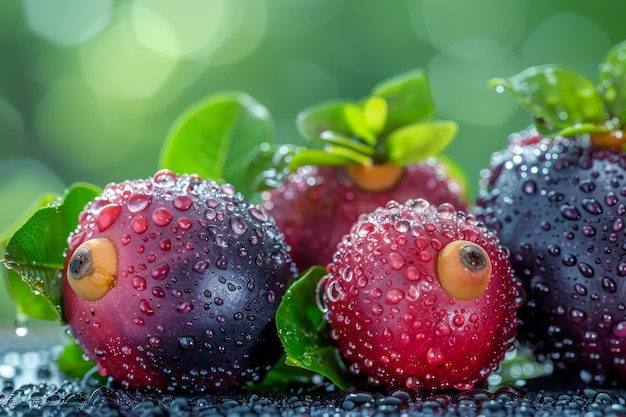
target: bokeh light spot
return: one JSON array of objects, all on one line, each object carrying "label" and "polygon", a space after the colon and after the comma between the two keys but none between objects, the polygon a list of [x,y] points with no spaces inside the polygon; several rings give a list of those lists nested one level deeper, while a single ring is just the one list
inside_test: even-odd
[{"label": "bokeh light spot", "polygon": [[0,159],[14,157],[19,155],[24,147],[25,135],[24,121],[20,113],[8,102],[0,97]]},{"label": "bokeh light spot", "polygon": [[33,32],[53,43],[62,46],[69,46],[76,45],[99,32],[108,22],[108,18],[112,5],[112,0],[85,1],[81,0],[56,0],[52,1],[30,0],[23,0],[24,13],[27,23]]},{"label": "bokeh light spot", "polygon": [[[99,35],[80,45],[80,62],[83,75],[89,86],[100,94],[124,100],[138,100],[147,98],[155,94],[171,74],[177,62],[175,58],[158,52],[140,43],[135,35],[133,23],[133,16],[128,5],[123,5],[117,8],[112,23]],[[146,18],[155,23],[154,14]],[[143,11],[134,8],[134,16]]]},{"label": "bokeh light spot", "polygon": [[584,16],[570,13],[557,13],[546,19],[528,35],[522,49],[523,64],[521,68],[535,65],[552,64],[564,65],[582,72],[595,79],[598,64],[611,45],[611,41],[606,31],[598,25]]},{"label": "bokeh light spot", "polygon": [[495,39],[507,46],[512,47],[523,38],[526,27],[527,11],[527,2],[504,2],[500,0],[477,0],[469,2],[441,0],[439,1],[417,1],[408,3],[414,27],[418,36],[423,39],[428,40],[432,45],[441,50],[445,49],[464,39],[479,37]]}]

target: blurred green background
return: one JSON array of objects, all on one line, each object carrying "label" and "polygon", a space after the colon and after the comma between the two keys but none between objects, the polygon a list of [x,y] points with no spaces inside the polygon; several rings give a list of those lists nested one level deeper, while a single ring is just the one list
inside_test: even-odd
[{"label": "blurred green background", "polygon": [[[102,186],[109,182],[148,177],[156,170],[160,146],[172,122],[186,107],[209,94],[225,90],[244,90],[270,109],[276,123],[276,142],[301,143],[293,122],[297,113],[308,106],[330,98],[359,98],[367,94],[373,85],[391,76],[415,68],[425,68],[431,84],[439,118],[458,121],[460,132],[446,153],[465,167],[475,196],[480,169],[486,167],[491,153],[503,146],[509,133],[527,127],[531,117],[508,96],[499,95],[487,87],[487,80],[496,76],[510,76],[533,64],[559,63],[571,66],[594,79],[599,61],[610,47],[626,38],[624,0],[581,2],[566,0],[473,0],[178,0],[7,0],[0,3],[0,231],[14,223],[37,196],[46,191],[61,193],[72,182],[85,181]],[[11,321],[15,311],[3,285],[0,289],[0,317]]]}]

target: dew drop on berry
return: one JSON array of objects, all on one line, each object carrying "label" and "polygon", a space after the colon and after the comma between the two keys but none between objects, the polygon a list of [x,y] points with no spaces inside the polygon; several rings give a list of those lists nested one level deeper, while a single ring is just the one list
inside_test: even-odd
[{"label": "dew drop on berry", "polygon": [[171,249],[171,242],[169,238],[164,238],[160,240],[158,244],[160,249],[163,251],[167,252],[168,251]]},{"label": "dew drop on berry", "polygon": [[528,180],[523,183],[522,188],[523,192],[530,195],[535,194],[537,191],[537,185],[535,181],[531,180]]},{"label": "dew drop on berry", "polygon": [[428,365],[434,367],[438,367],[444,364],[445,360],[443,353],[439,348],[435,347],[431,347],[427,352],[426,358],[427,362]]},{"label": "dew drop on berry", "polygon": [[587,315],[584,311],[577,309],[572,309],[570,313],[570,319],[575,323],[579,323],[585,320],[587,316]]},{"label": "dew drop on berry", "polygon": [[146,209],[150,205],[151,201],[151,197],[148,195],[140,193],[133,193],[129,198],[127,202],[128,210],[132,213],[136,213]]},{"label": "dew drop on berry", "polygon": [[597,215],[602,214],[603,210],[601,205],[595,199],[591,198],[586,198],[582,200],[582,205],[585,210],[589,213],[595,215]]},{"label": "dew drop on berry", "polygon": [[613,223],[612,227],[613,231],[617,232],[621,231],[624,227],[624,220],[621,218],[617,218]]},{"label": "dew drop on berry", "polygon": [[576,207],[571,204],[567,203],[568,204],[563,204],[560,208],[561,215],[566,219],[569,220],[579,220],[581,216],[579,212]]},{"label": "dew drop on berry", "polygon": [[162,227],[166,226],[172,221],[173,217],[172,213],[167,209],[161,207],[157,209],[152,213],[152,219],[157,226]]},{"label": "dew drop on berry", "polygon": [[194,306],[192,302],[186,301],[187,302],[183,302],[177,305],[177,311],[180,313],[187,313],[193,310],[194,308]]},{"label": "dew drop on berry", "polygon": [[142,215],[136,215],[131,221],[131,227],[134,232],[138,234],[142,234],[143,233],[147,230],[148,226],[148,222],[146,217]]},{"label": "dew drop on berry", "polygon": [[562,263],[566,266],[572,266],[576,264],[577,260],[577,258],[573,255],[569,254],[565,254],[562,259]]},{"label": "dew drop on berry", "polygon": [[390,305],[394,305],[397,304],[402,301],[405,297],[405,292],[399,289],[392,289],[388,291],[387,292],[385,298],[385,303]]},{"label": "dew drop on berry", "polygon": [[448,203],[443,203],[436,209],[439,214],[441,218],[452,218],[454,217],[456,213],[456,209],[455,208],[452,204]]},{"label": "dew drop on berry", "polygon": [[123,346],[122,346],[120,350],[121,350],[122,354],[126,355],[127,356],[131,354],[132,354],[132,348],[126,345],[125,345]]},{"label": "dew drop on berry", "polygon": [[594,271],[593,267],[583,262],[579,262],[578,264],[578,268],[580,272],[584,277],[588,278],[592,278],[594,275]]},{"label": "dew drop on berry", "polygon": [[592,237],[596,235],[596,230],[594,226],[590,225],[584,225],[582,229],[582,232],[584,236],[588,237]]},{"label": "dew drop on berry", "polygon": [[410,281],[416,281],[420,279],[420,277],[419,272],[417,268],[413,266],[409,266],[405,269],[404,274],[405,278],[409,280]]},{"label": "dew drop on berry", "polygon": [[405,264],[405,260],[404,256],[399,253],[395,252],[391,252],[389,256],[390,264],[391,268],[397,270],[401,269]]},{"label": "dew drop on berry", "polygon": [[615,281],[612,279],[608,277],[604,277],[602,280],[602,289],[608,293],[615,293],[617,289],[617,285]]},{"label": "dew drop on berry", "polygon": [[162,280],[165,279],[168,274],[170,269],[168,264],[164,262],[162,262],[154,267],[150,272],[150,276],[154,279],[158,280]]},{"label": "dew drop on berry", "polygon": [[187,230],[191,228],[192,224],[191,220],[189,218],[185,217],[180,217],[177,222],[178,227],[183,230]]},{"label": "dew drop on berry", "polygon": [[189,197],[184,195],[180,195],[175,197],[172,201],[173,206],[177,209],[183,211],[187,211],[193,204],[193,200]]},{"label": "dew drop on berry", "polygon": [[614,323],[611,328],[612,334],[618,337],[626,337],[626,321],[621,321]]},{"label": "dew drop on berry", "polygon": [[159,337],[155,336],[151,336],[149,339],[149,344],[154,347],[159,347],[161,344],[161,340]]},{"label": "dew drop on berry", "polygon": [[128,234],[124,234],[121,239],[121,243],[124,245],[126,245],[131,242],[131,236]]},{"label": "dew drop on berry", "polygon": [[615,205],[618,201],[618,200],[614,192],[608,192],[605,197],[605,201],[606,205],[611,206]]},{"label": "dew drop on berry", "polygon": [[388,327],[384,327],[382,335],[384,340],[388,342],[391,342],[393,339],[394,338],[392,330]]},{"label": "dew drop on berry", "polygon": [[139,317],[135,317],[133,322],[134,322],[135,325],[140,326],[144,326],[145,324],[145,320],[143,318]]},{"label": "dew drop on berry", "polygon": [[134,289],[138,291],[142,291],[146,289],[147,285],[146,280],[142,277],[138,275],[133,277],[132,284]]},{"label": "dew drop on berry", "polygon": [[121,206],[112,204],[104,207],[98,212],[96,223],[100,232],[107,230],[115,221],[119,216],[121,212]]},{"label": "dew drop on berry", "polygon": [[235,214],[230,218],[229,222],[231,229],[235,234],[240,235],[246,232],[247,228],[247,222],[244,217]]},{"label": "dew drop on berry", "polygon": [[579,284],[575,284],[574,287],[574,291],[578,294],[582,296],[586,295],[587,293],[587,288],[583,285]]},{"label": "dew drop on berry", "polygon": [[154,315],[154,310],[146,299],[142,299],[139,304],[139,308],[142,313],[148,316],[150,316]]},{"label": "dew drop on berry", "polygon": [[551,244],[551,245],[548,246],[548,253],[553,256],[558,256],[561,254],[561,250],[559,246]]},{"label": "dew drop on berry", "polygon": [[269,220],[269,218],[267,214],[256,207],[252,207],[248,210],[252,217],[253,217],[262,222],[265,222]]},{"label": "dew drop on berry", "polygon": [[164,188],[168,188],[172,187],[176,184],[177,180],[177,176],[172,172],[168,170],[164,169],[159,171],[154,175],[153,180],[156,186]]},{"label": "dew drop on berry", "polygon": [[464,325],[465,323],[465,316],[461,314],[456,314],[453,319],[453,323],[455,326],[460,327]]},{"label": "dew drop on berry", "polygon": [[267,301],[271,304],[275,303],[276,299],[276,297],[274,291],[270,290],[267,295]]},{"label": "dew drop on berry", "polygon": [[220,256],[216,261],[216,265],[219,269],[226,270],[228,265],[228,260],[225,255],[220,255]]}]

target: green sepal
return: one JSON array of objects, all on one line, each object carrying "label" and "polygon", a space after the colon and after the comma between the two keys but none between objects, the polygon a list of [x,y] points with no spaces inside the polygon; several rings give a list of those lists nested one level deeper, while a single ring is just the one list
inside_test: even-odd
[{"label": "green sepal", "polygon": [[246,186],[252,191],[258,192],[272,189],[283,183],[291,171],[290,165],[295,155],[299,154],[301,147],[293,145],[272,145],[267,143],[263,143],[250,153],[245,172]]},{"label": "green sepal", "polygon": [[317,305],[316,298],[318,282],[326,275],[325,268],[314,266],[303,272],[299,278],[287,291],[276,313],[276,321],[279,337],[285,349],[286,356],[285,363],[290,366],[302,368],[322,375],[330,380],[340,389],[344,390],[353,385],[353,379],[342,360],[330,337],[328,326],[320,309]]},{"label": "green sepal", "polygon": [[314,105],[304,110],[297,115],[296,120],[296,125],[299,131],[305,138],[314,142],[325,142],[320,135],[324,132],[331,131],[344,137],[351,138],[366,145],[374,146],[376,143],[376,136],[369,130],[363,110],[357,103],[351,101],[341,100],[331,100]]},{"label": "green sepal", "polygon": [[434,156],[441,152],[452,140],[457,132],[458,126],[455,122],[449,121],[435,121],[431,122],[421,122],[408,125],[391,132],[384,144],[385,161],[399,165],[406,165],[417,162],[424,159],[429,156]]},{"label": "green sepal", "polygon": [[63,321],[60,302],[61,294],[61,274],[64,264],[64,254],[67,248],[67,238],[78,226],[78,216],[88,202],[95,198],[101,190],[91,184],[77,183],[68,189],[64,196],[51,203],[43,204],[12,234],[6,245],[3,262],[4,266],[16,274],[9,272],[7,275],[9,290],[15,300],[19,313],[38,319]]},{"label": "green sepal", "polygon": [[599,68],[599,88],[609,113],[609,118],[617,117],[623,124],[626,120],[626,41],[623,41],[609,50]]},{"label": "green sepal", "polygon": [[243,190],[245,183],[244,170],[247,154],[240,149],[253,149],[263,142],[268,142],[273,138],[274,124],[268,109],[246,93],[236,92],[217,93],[209,96],[191,106],[180,115],[172,126],[162,147],[159,165],[178,173],[198,174],[203,178],[229,182],[237,188]]},{"label": "green sepal", "polygon": [[606,120],[602,99],[593,82],[583,75],[573,70],[564,67],[553,65],[543,65],[529,68],[508,79],[497,78],[490,81],[490,85],[498,91],[509,91],[535,118],[538,125],[542,125],[544,131],[554,135],[560,134],[563,129],[576,125],[580,126],[603,125]]},{"label": "green sepal", "polygon": [[433,97],[424,71],[420,69],[415,69],[390,78],[384,81],[373,88],[371,95],[386,99],[388,111],[386,123],[383,134],[385,134],[404,126],[433,119],[435,114],[435,107]]}]

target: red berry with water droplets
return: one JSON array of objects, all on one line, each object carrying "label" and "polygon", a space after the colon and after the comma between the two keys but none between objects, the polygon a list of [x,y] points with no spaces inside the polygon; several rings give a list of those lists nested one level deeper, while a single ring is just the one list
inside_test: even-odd
[{"label": "red berry with water droplets", "polygon": [[[263,193],[261,205],[269,213],[275,217],[278,226],[285,233],[285,238],[291,249],[291,255],[300,270],[316,265],[324,266],[331,261],[337,245],[361,214],[370,212],[391,200],[402,201],[420,197],[427,198],[433,204],[450,203],[461,210],[467,210],[467,204],[463,196],[463,185],[448,174],[448,168],[434,157],[404,167],[383,165],[369,168],[365,167],[304,167],[288,177],[285,182],[274,189]],[[369,182],[394,176],[395,180],[384,187],[373,191],[368,188]]]},{"label": "red berry with water droplets", "polygon": [[107,185],[99,196],[86,207],[79,217],[80,225],[70,237],[63,283],[63,313],[72,333],[89,358],[97,363],[99,371],[124,387],[196,391],[225,388],[259,380],[281,355],[281,346],[276,334],[274,313],[296,272],[281,234],[270,217],[251,204],[231,186],[201,180],[195,175],[178,175],[163,169],[150,179],[129,181]]},{"label": "red berry with water droplets", "polygon": [[515,342],[517,321],[516,310],[523,293],[512,274],[506,251],[499,244],[497,237],[469,215],[456,211],[450,203],[435,207],[421,198],[401,204],[393,201],[369,214],[362,215],[343,239],[327,269],[329,274],[320,282],[320,296],[331,330],[330,334],[353,374],[366,376],[369,383],[391,389],[407,387],[417,391],[435,391],[453,388],[468,389],[485,381]]}]

